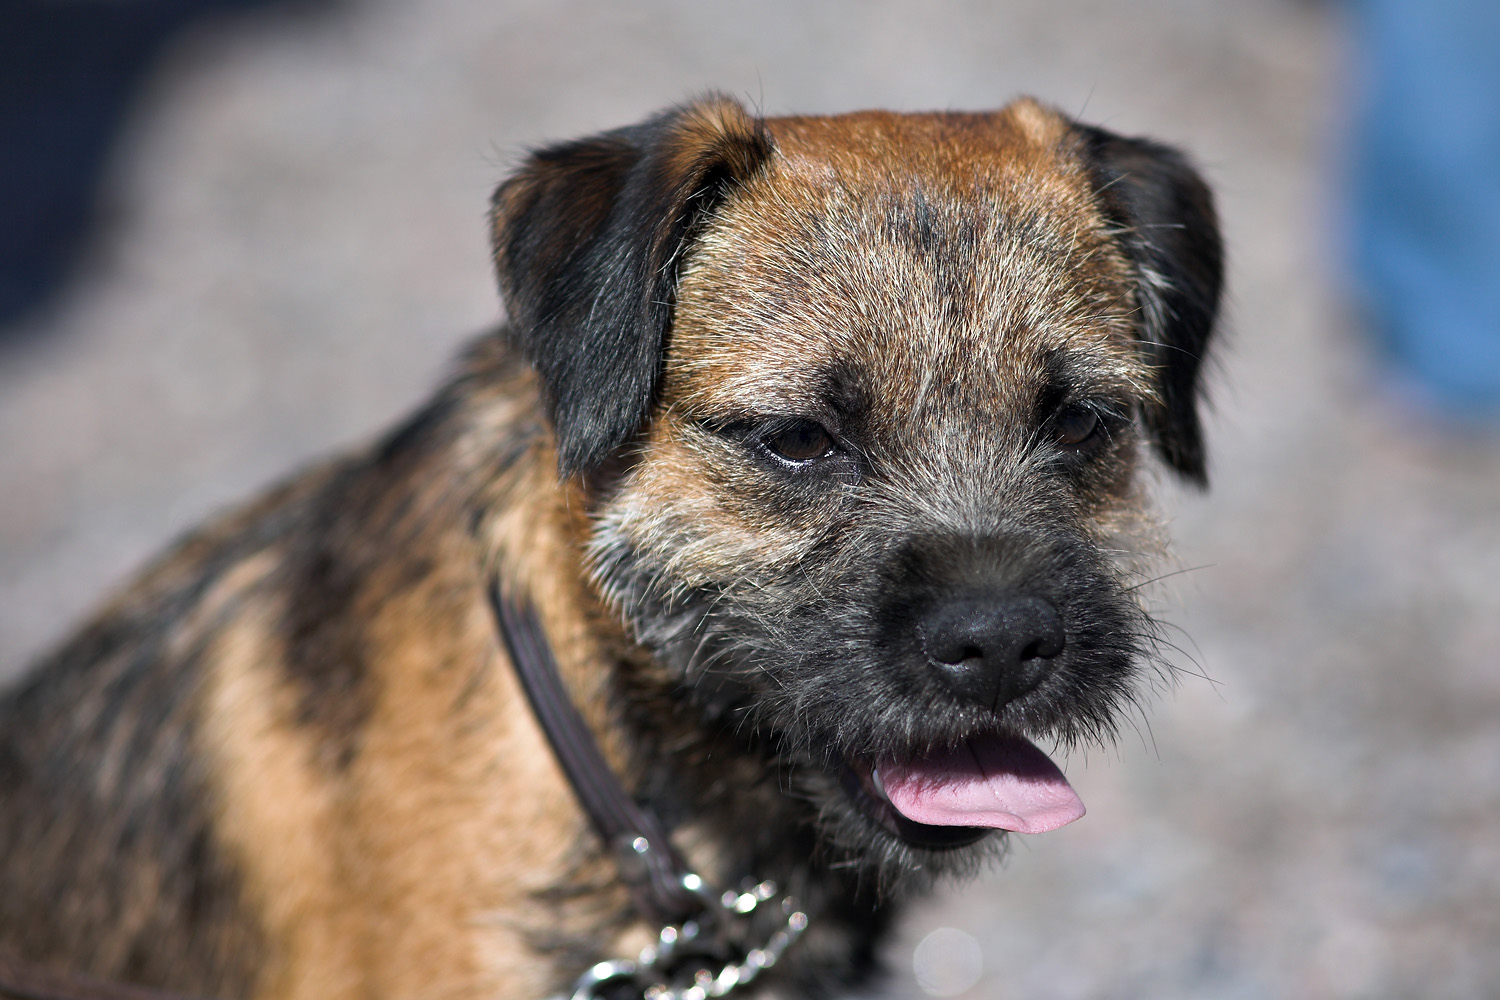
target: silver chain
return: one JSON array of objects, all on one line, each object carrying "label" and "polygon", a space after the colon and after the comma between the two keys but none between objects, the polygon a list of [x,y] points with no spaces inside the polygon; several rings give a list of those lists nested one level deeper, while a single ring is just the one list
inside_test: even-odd
[{"label": "silver chain", "polygon": [[[629,996],[650,1000],[705,1000],[722,997],[755,980],[761,972],[774,966],[786,949],[805,931],[809,920],[790,894],[780,898],[781,921],[774,931],[757,945],[746,947],[756,914],[767,912],[763,906],[775,898],[779,889],[775,881],[745,882],[740,891],[728,890],[718,894],[697,874],[685,873],[680,878],[681,887],[704,902],[704,912],[699,919],[661,927],[657,941],[643,949],[637,958],[600,961],[579,977],[570,993],[552,1000],[610,1000],[621,995],[615,990],[628,984],[632,987]],[[641,855],[651,849],[645,838],[636,838],[629,847]],[[720,958],[726,949],[735,957],[727,962]]]}]

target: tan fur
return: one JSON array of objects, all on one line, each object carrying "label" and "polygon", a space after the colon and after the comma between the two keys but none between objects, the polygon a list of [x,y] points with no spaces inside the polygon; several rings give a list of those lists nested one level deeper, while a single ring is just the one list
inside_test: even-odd
[{"label": "tan fur", "polygon": [[[1139,484],[1136,430],[1127,427],[1083,487],[1058,487],[1034,443],[1047,432],[1035,411],[1051,367],[1064,363],[1079,393],[1160,406],[1159,373],[1139,346],[1143,285],[1116,223],[1106,216],[1074,124],[1031,100],[988,114],[862,115],[758,121],[721,99],[682,109],[652,142],[656,203],[679,224],[649,226],[644,317],[663,307],[651,282],[673,278],[671,316],[648,420],[609,461],[559,479],[565,435],[542,416],[567,404],[562,390],[516,359],[521,332],[482,341],[429,410],[375,450],[320,469],[186,541],[41,672],[33,699],[58,708],[51,735],[18,737],[13,757],[40,772],[49,741],[68,736],[92,754],[100,813],[85,795],[73,809],[83,844],[95,819],[139,791],[124,771],[139,729],[83,726],[65,707],[108,681],[141,702],[189,688],[158,757],[195,781],[178,811],[205,826],[205,862],[223,896],[201,938],[224,951],[189,974],[193,918],[173,916],[180,937],[143,941],[152,914],[181,904],[147,857],[147,885],[112,913],[73,903],[87,878],[60,874],[59,933],[26,939],[31,958],[81,972],[246,1000],[541,997],[593,960],[632,952],[651,936],[538,729],[498,639],[486,592],[491,581],[536,607],[567,687],[616,773],[633,789],[682,787],[694,810],[676,820],[673,838],[695,868],[722,885],[746,875],[783,877],[831,912],[845,905],[831,885],[864,891],[858,875],[821,875],[807,865],[855,866],[842,842],[789,848],[805,871],[745,872],[743,844],[784,823],[789,844],[830,820],[787,794],[779,767],[729,724],[703,725],[679,675],[647,647],[642,607],[713,589],[755,612],[800,571],[813,602],[821,552],[840,529],[874,538],[944,534],[980,538],[1037,509],[1113,557],[1117,580],[1129,581],[1160,544]],[[623,139],[606,135],[593,148],[540,157],[496,194],[497,264],[518,325],[549,291],[525,268],[566,267],[610,210]],[[875,393],[861,445],[875,474],[789,506],[713,421],[821,412],[829,373],[843,366]],[[802,982],[855,981],[887,917],[878,897],[865,935],[855,907],[818,923],[800,945]],[[622,551],[652,567],[647,595],[619,576]],[[77,871],[105,871],[119,843],[101,836]],[[169,828],[152,832],[164,865],[184,863]],[[18,826],[12,849],[41,857],[37,831]],[[562,214],[551,230],[525,229],[542,210]],[[138,649],[156,658],[146,674],[131,665]],[[837,552],[838,566],[859,564],[859,548]]]},{"label": "tan fur", "polygon": [[[995,114],[914,118],[878,112],[830,119],[790,119],[771,123],[780,156],[726,208],[683,273],[663,387],[664,416],[650,430],[649,455],[612,511],[634,544],[651,546],[646,532],[669,543],[668,576],[689,587],[725,565],[753,568],[797,561],[818,538],[822,524],[783,525],[759,504],[753,489],[724,490],[702,474],[703,457],[684,441],[683,427],[695,417],[726,411],[779,412],[813,405],[819,362],[841,356],[869,374],[904,446],[927,435],[927,452],[943,465],[908,469],[903,478],[919,485],[950,484],[901,498],[922,504],[911,520],[960,528],[979,516],[964,503],[995,485],[972,486],[973,471],[999,464],[940,438],[957,424],[968,438],[976,427],[1024,429],[1043,351],[1066,348],[1085,360],[1095,386],[1141,397],[1151,381],[1135,347],[1130,322],[1136,311],[1123,259],[1109,239],[1086,178],[1062,149],[1061,118],[1025,100]],[[901,194],[915,184],[925,185],[931,199],[986,205],[968,261],[959,262],[966,283],[956,307],[950,289],[937,288],[907,252],[880,241],[879,193]],[[1091,518],[1124,517],[1140,533],[1140,496],[1099,491]],[[801,231],[797,216],[819,218],[845,242],[830,254]],[[1063,241],[1021,241],[1001,230],[1030,215]],[[772,321],[756,310],[768,301],[784,306]],[[781,290],[793,279],[807,287],[789,300]],[[1126,468],[1120,484],[1134,481]]]}]

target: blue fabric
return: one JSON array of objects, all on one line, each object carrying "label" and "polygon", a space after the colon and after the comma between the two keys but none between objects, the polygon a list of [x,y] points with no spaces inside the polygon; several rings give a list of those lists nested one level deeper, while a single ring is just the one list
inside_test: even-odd
[{"label": "blue fabric", "polygon": [[1354,264],[1377,333],[1392,363],[1439,404],[1453,410],[1500,411],[1500,3],[1495,0],[1361,0],[1353,5],[1361,59],[1361,105],[1354,146],[1353,210]]}]

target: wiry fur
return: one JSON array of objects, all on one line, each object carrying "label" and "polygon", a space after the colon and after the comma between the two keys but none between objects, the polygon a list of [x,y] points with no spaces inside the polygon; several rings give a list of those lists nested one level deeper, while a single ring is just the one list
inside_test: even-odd
[{"label": "wiry fur", "polygon": [[[1204,475],[1195,396],[1221,279],[1218,238],[1208,191],[1176,152],[1081,126],[1029,100],[992,114],[755,119],[730,100],[709,99],[626,129],[536,152],[495,195],[496,266],[510,316],[426,409],[372,450],[316,471],[185,542],[0,703],[0,946],[75,971],[230,998],[543,996],[592,962],[639,946],[647,930],[549,754],[499,647],[484,595],[492,579],[535,604],[572,694],[617,771],[710,880],[775,877],[803,900],[813,927],[758,988],[791,997],[829,996],[865,976],[896,904],[941,873],[971,870],[1002,838],[949,850],[909,842],[873,817],[849,776],[861,763],[913,757],[994,730],[1068,743],[1108,739],[1155,635],[1136,589],[1161,546],[1137,484],[1145,441],[1190,480]],[[932,671],[916,638],[918,620],[955,592],[1035,594],[1057,608],[1068,642],[1042,685],[995,710],[956,696]],[[777,457],[776,435],[814,422],[834,447],[804,463]],[[1059,422],[1084,409],[1098,425],[1083,445],[1060,445]]]}]

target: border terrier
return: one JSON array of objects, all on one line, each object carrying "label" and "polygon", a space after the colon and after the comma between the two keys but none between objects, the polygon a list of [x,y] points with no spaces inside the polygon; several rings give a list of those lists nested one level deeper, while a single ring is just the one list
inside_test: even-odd
[{"label": "border terrier", "polygon": [[[370,449],[317,467],[186,538],[0,701],[0,945],[34,966],[228,1000],[539,997],[563,991],[590,965],[642,952],[641,965],[700,925],[657,926],[619,854],[600,839],[497,631],[495,591],[527,608],[574,710],[630,800],[657,819],[703,895],[764,921],[732,976],[745,994],[814,998],[844,991],[867,978],[894,911],[938,876],[971,871],[1012,833],[1044,832],[1082,815],[1080,800],[1041,748],[1103,740],[1153,662],[1156,627],[1138,594],[1163,546],[1142,485],[1150,452],[1189,481],[1204,482],[1198,377],[1217,311],[1223,256],[1209,189],[1172,148],[1082,125],[1028,98],[994,112],[758,118],[727,97],[707,97],[634,126],[534,151],[493,197],[493,251],[508,320],[476,343],[432,402]],[[706,997],[736,986],[712,970],[646,995]]]}]

